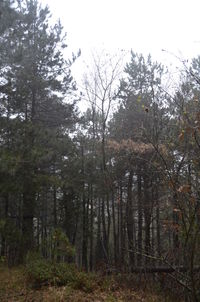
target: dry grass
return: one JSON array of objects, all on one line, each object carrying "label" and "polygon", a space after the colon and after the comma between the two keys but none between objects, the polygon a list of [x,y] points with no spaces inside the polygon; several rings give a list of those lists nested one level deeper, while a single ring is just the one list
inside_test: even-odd
[{"label": "dry grass", "polygon": [[148,289],[137,289],[138,286],[130,288],[130,286],[125,287],[125,285],[121,286],[120,287],[119,282],[115,282],[114,278],[110,278],[103,277],[99,278],[98,285],[94,289],[92,293],[86,293],[79,290],[75,290],[69,286],[56,287],[48,286],[42,288],[38,290],[32,288],[30,284],[28,283],[25,272],[23,268],[15,268],[9,269],[1,266],[0,271],[0,301],[3,302],[129,302],[173,302],[174,300],[166,295],[156,294],[155,291]]}]

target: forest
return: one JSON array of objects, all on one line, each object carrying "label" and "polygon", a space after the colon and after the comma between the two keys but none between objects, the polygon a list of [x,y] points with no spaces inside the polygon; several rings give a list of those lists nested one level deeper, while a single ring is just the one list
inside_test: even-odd
[{"label": "forest", "polygon": [[[81,88],[72,75],[73,66],[82,54],[79,50],[69,55],[67,51],[67,37],[60,22],[52,24],[50,10],[35,0],[0,0],[0,279],[3,284],[0,288],[0,301],[186,301],[200,302],[200,90],[200,56],[189,61],[179,59],[180,67],[175,79],[176,85],[171,84],[171,75],[166,66],[152,59],[151,55],[146,57],[131,50],[127,61],[122,51],[114,55],[104,51],[95,53],[85,69]],[[18,274],[18,269],[25,269],[29,279],[37,287],[51,285],[61,286],[73,283],[84,292],[92,292],[96,278],[105,283],[124,283],[140,286],[150,283],[155,284],[166,296],[156,300],[110,296],[104,299],[93,298],[89,300],[71,298],[43,299],[11,298],[3,296],[4,278]]]}]

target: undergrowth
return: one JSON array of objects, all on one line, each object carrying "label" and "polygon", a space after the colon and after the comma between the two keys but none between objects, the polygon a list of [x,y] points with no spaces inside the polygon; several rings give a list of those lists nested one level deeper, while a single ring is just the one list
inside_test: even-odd
[{"label": "undergrowth", "polygon": [[74,289],[79,290],[86,292],[91,292],[95,289],[97,285],[94,274],[83,272],[78,270],[74,264],[64,263],[58,263],[50,261],[40,258],[32,260],[27,261],[25,270],[29,283],[33,285],[34,288],[40,288],[45,285],[56,286],[65,286],[67,285]]},{"label": "undergrowth", "polygon": [[156,288],[144,286],[143,281],[139,282],[137,278],[119,274],[110,276],[105,276],[78,271],[74,264],[60,263],[55,263],[47,261],[43,259],[36,259],[33,261],[29,261],[25,267],[20,267],[9,269],[4,266],[0,266],[0,301],[3,302],[84,302],[124,302],[128,301],[137,302],[181,302],[181,299],[176,299],[165,292],[158,292]]}]

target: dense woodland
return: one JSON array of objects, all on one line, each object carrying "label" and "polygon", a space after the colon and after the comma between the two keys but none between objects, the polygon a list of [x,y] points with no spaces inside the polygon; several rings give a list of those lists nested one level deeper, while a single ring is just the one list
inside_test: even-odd
[{"label": "dense woodland", "polygon": [[[67,38],[60,23],[52,25],[48,8],[44,8],[35,0],[0,0],[0,249],[1,261],[5,261],[10,266],[23,263],[30,251],[36,251],[45,258],[76,263],[79,268],[88,271],[148,272],[150,273],[162,271],[170,274],[185,291],[191,293],[193,301],[199,301],[200,235],[200,57],[195,58],[189,63],[182,60],[176,87],[166,86],[167,80],[170,76],[165,66],[131,50],[129,61],[123,65],[122,55],[113,56],[103,53],[94,55],[84,73],[83,85],[80,90],[71,73],[71,68],[80,55],[79,51],[66,58]],[[87,110],[78,109],[87,100]]]}]

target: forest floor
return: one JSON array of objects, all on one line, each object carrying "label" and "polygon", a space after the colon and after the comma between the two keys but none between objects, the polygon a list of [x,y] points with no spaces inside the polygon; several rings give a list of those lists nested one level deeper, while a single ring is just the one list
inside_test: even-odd
[{"label": "forest floor", "polygon": [[86,292],[83,290],[74,289],[70,285],[57,287],[51,286],[45,286],[38,289],[32,287],[28,280],[23,268],[15,268],[9,269],[4,267],[0,267],[0,302],[127,302],[174,302],[178,301],[181,302],[181,298],[171,297],[169,291],[162,291],[161,289],[148,287],[141,282],[140,286],[136,285],[133,281],[129,284],[122,280],[121,285],[120,282],[115,280],[115,277],[99,276],[99,285],[90,292]]}]

